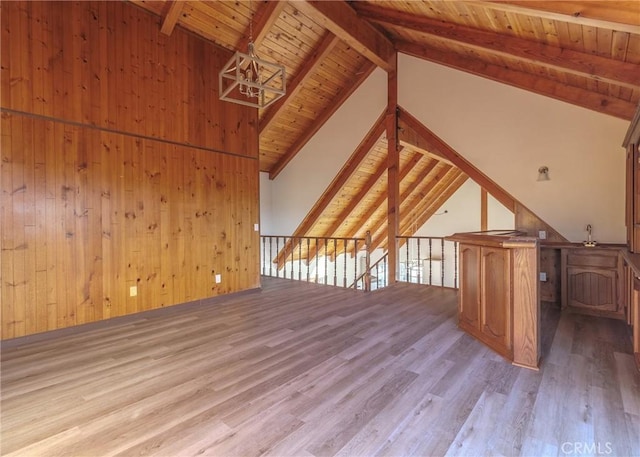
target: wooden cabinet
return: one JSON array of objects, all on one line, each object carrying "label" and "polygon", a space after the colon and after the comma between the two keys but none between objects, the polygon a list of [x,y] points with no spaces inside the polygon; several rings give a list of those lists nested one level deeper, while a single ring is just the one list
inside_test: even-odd
[{"label": "wooden cabinet", "polygon": [[482,341],[500,354],[508,358],[512,359],[511,324],[511,306],[510,253],[508,249],[460,244],[460,281],[459,326]]},{"label": "wooden cabinet", "polygon": [[459,261],[460,281],[458,309],[459,327],[517,365],[537,369],[539,356],[539,283],[537,279],[539,268],[539,249],[535,239],[522,237],[503,237],[472,233],[470,234],[456,234],[447,238],[459,242]]},{"label": "wooden cabinet", "polygon": [[563,306],[574,311],[609,317],[624,318],[624,309],[621,294],[623,276],[622,278],[621,262],[617,249],[576,247],[564,249],[562,253],[563,272],[564,276],[562,286]]}]

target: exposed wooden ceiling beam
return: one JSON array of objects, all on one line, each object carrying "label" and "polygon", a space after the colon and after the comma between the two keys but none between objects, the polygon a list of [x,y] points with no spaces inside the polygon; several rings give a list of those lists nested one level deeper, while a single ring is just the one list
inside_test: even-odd
[{"label": "exposed wooden ceiling beam", "polygon": [[[453,167],[450,165],[444,165],[432,178],[427,181],[429,175],[439,163],[437,160],[433,160],[420,174],[420,177],[412,182],[402,193],[400,196],[400,201],[405,201],[421,185],[425,186],[422,192],[428,193],[447,173]],[[372,236],[370,249],[372,250],[381,247],[388,246],[387,230],[383,230],[380,234],[374,237]],[[370,233],[377,233],[380,229],[386,225],[386,218],[380,220],[377,225]],[[400,214],[401,219],[404,214]]]},{"label": "exposed wooden ceiling beam", "polygon": [[401,229],[402,236],[413,236],[416,230],[423,226],[435,213],[467,180],[468,176],[458,169],[454,168],[449,171],[448,175],[452,178],[443,191],[426,200],[423,205],[417,206],[414,212],[415,218],[410,214],[403,222]]},{"label": "exposed wooden ceiling beam", "polygon": [[[351,196],[349,203],[342,209],[328,228],[324,232],[323,237],[334,237],[336,231],[345,221],[383,175],[387,168],[384,160],[367,180],[363,186],[356,195]],[[310,260],[314,258],[318,250],[322,247],[322,243],[318,243],[315,248],[311,248],[309,255]]]},{"label": "exposed wooden ceiling beam", "polygon": [[358,74],[358,78],[349,85],[344,86],[323,112],[318,116],[310,127],[305,131],[301,135],[289,149],[283,154],[275,165],[269,171],[269,178],[274,180],[277,176],[317,132],[368,77],[376,67],[373,63],[366,61]]},{"label": "exposed wooden ceiling beam", "polygon": [[[305,236],[308,232],[316,223],[324,211],[344,185],[357,169],[360,164],[374,146],[385,131],[385,117],[386,113],[383,112],[335,177],[293,233],[293,237]],[[285,246],[278,255],[278,266],[289,252],[290,246]]]},{"label": "exposed wooden ceiling beam", "polygon": [[404,53],[499,82],[503,83],[585,108],[627,120],[631,119],[635,110],[635,105],[628,101],[562,83],[536,75],[513,70],[486,62],[462,56],[444,52],[433,47],[400,41],[395,44],[398,50]]},{"label": "exposed wooden ceiling beam", "polygon": [[640,4],[637,0],[629,1],[616,1],[614,5],[608,2],[581,1],[583,2],[554,0],[552,1],[510,1],[471,1],[467,3],[477,6],[485,7],[500,11],[559,21],[586,26],[596,27],[636,34],[640,34]]},{"label": "exposed wooden ceiling beam", "polygon": [[[372,227],[382,227],[382,223],[378,224],[378,222],[374,223],[371,227],[368,223],[372,216],[380,209],[387,199],[386,193],[382,193],[369,208],[364,215],[362,215],[359,226],[346,236],[353,237],[364,236],[367,230],[370,230],[372,234],[376,231]],[[400,181],[402,181],[415,167],[424,157],[421,153],[414,153],[409,161],[402,168],[400,174]],[[433,160],[426,166],[431,170],[437,165],[437,161]]]},{"label": "exposed wooden ceiling beam", "polygon": [[[252,20],[254,24],[250,25],[253,29],[253,42],[257,50],[257,48],[270,30],[287,3],[284,1],[270,1],[266,2],[262,2],[262,6],[257,10]],[[236,44],[235,49],[245,51],[248,49],[248,44],[252,37],[248,26],[243,36]]]},{"label": "exposed wooden ceiling beam", "polygon": [[420,139],[415,139],[408,142],[404,137],[410,135],[415,135],[415,131],[414,133],[411,129],[409,132],[405,132],[405,134],[399,142],[402,146],[410,146],[412,150],[420,151],[419,153],[436,160],[441,162],[446,163],[451,165],[451,162],[447,158],[425,149],[421,149],[416,145],[420,143]]},{"label": "exposed wooden ceiling beam", "polygon": [[[515,208],[515,199],[503,189],[459,154],[408,112],[401,108],[399,110],[399,137],[403,137],[405,131],[412,129],[417,133],[421,140],[421,144],[415,145],[422,149],[434,151],[445,156],[452,163],[464,172],[508,209],[513,212]],[[410,141],[415,140],[415,137],[404,138],[405,140]]]},{"label": "exposed wooden ceiling beam", "polygon": [[640,89],[640,65],[586,53],[510,36],[506,36],[487,31],[444,22],[423,16],[419,16],[362,2],[357,5],[358,14],[368,19],[388,25],[407,28],[422,33],[434,36],[441,40],[457,43],[469,48],[537,65],[542,65],[564,72],[633,89]]},{"label": "exposed wooden ceiling beam", "polygon": [[163,20],[161,27],[161,33],[170,36],[172,33],[177,23],[179,17],[185,4],[184,1],[175,0],[172,1],[166,14]]},{"label": "exposed wooden ceiling beam", "polygon": [[305,82],[310,78],[339,41],[339,37],[328,31],[324,38],[313,52],[305,61],[298,73],[287,85],[287,89],[286,94],[273,104],[266,112],[260,121],[259,130],[260,134],[270,126],[273,121],[282,111],[286,106],[287,102],[295,97],[303,87]]},{"label": "exposed wooden ceiling beam", "polygon": [[394,67],[391,61],[395,53],[393,43],[384,35],[369,23],[361,19],[355,11],[344,0],[334,1],[313,1],[309,0],[305,3],[310,7],[306,9],[313,19],[329,30],[369,60],[387,71],[392,71]]}]

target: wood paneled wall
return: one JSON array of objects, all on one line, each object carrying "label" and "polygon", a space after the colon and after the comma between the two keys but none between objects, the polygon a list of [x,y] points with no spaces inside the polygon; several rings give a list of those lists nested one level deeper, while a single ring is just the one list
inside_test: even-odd
[{"label": "wood paneled wall", "polygon": [[[177,28],[169,38],[159,33],[159,19],[125,2],[2,2],[2,26],[1,217],[1,338],[5,339],[72,326],[259,286],[259,237],[253,226],[259,222],[257,110],[218,101],[217,72],[231,54]],[[222,283],[215,284],[215,274],[222,274]],[[130,296],[131,286],[137,286],[137,296]]]}]

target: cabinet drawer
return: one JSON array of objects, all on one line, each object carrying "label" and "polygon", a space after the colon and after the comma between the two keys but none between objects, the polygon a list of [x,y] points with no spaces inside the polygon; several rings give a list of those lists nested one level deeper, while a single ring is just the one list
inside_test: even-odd
[{"label": "cabinet drawer", "polygon": [[618,263],[617,254],[613,253],[607,253],[603,252],[599,253],[576,253],[570,252],[567,256],[567,265],[574,266],[595,267],[616,269]]}]

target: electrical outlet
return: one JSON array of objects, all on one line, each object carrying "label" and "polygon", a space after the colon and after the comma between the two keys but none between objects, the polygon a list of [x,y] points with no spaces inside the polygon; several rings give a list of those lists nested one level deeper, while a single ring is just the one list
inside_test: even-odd
[{"label": "electrical outlet", "polygon": [[259,224],[255,223],[257,224],[254,224],[254,231],[257,232],[259,231]]},{"label": "electrical outlet", "polygon": [[540,276],[539,277],[540,281],[545,282],[547,281],[547,273],[545,272],[540,272]]},{"label": "electrical outlet", "polygon": [[129,292],[131,297],[133,297],[137,296],[137,286],[131,286]]},{"label": "electrical outlet", "polygon": [[217,284],[221,283],[222,279],[221,278],[221,274],[216,274],[215,276],[215,280],[216,284]]},{"label": "electrical outlet", "polygon": [[547,238],[547,234],[545,230],[540,230],[539,233],[539,239],[544,240]]}]

